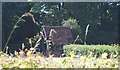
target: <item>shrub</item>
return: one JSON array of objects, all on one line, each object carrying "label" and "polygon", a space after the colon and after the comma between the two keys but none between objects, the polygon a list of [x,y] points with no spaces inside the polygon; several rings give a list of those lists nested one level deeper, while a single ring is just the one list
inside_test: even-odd
[{"label": "shrub", "polygon": [[62,24],[62,26],[70,27],[70,29],[71,29],[73,34],[73,38],[74,38],[78,35],[80,35],[81,31],[81,29],[79,25],[78,24],[77,20],[72,18],[67,19],[69,20],[63,20],[61,24]]},{"label": "shrub", "polygon": [[95,55],[97,55],[97,57],[101,56],[101,54],[106,52],[107,53],[109,54],[120,55],[120,50],[118,49],[120,49],[119,45],[76,45],[73,44],[69,45],[65,45],[63,48],[66,53],[66,56],[70,56],[70,52],[75,51],[73,52],[77,55],[88,55],[91,50],[94,54]]}]

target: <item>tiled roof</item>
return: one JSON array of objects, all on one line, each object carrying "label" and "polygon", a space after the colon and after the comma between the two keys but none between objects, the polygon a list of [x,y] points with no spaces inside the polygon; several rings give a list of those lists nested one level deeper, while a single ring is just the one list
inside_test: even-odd
[{"label": "tiled roof", "polygon": [[71,30],[69,27],[57,26],[45,26],[43,27],[45,30],[47,38],[48,37],[51,29],[55,30],[57,32],[53,34],[53,39],[52,37],[54,44],[55,45],[61,45],[62,43],[62,45],[66,44],[70,44],[72,39],[72,35]]}]

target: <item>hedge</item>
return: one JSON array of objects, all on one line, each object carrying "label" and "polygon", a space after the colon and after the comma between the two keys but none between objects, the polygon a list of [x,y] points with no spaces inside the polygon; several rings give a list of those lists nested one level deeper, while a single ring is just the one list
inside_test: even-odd
[{"label": "hedge", "polygon": [[91,51],[92,51],[94,55],[100,56],[101,54],[106,52],[107,53],[111,54],[111,53],[115,55],[120,55],[120,46],[118,45],[80,45],[76,44],[73,44],[69,45],[65,45],[64,44],[63,49],[66,54],[66,56],[70,56],[70,52],[72,52],[72,51],[77,55],[88,55],[90,50]]}]

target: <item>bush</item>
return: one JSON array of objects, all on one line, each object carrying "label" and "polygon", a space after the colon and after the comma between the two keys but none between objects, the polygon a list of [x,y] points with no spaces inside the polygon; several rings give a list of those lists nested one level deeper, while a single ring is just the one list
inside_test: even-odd
[{"label": "bush", "polygon": [[77,55],[89,55],[90,50],[92,52],[93,52],[94,55],[97,55],[97,57],[101,56],[101,54],[106,52],[107,53],[109,54],[120,55],[120,49],[119,51],[120,47],[117,45],[76,45],[72,44],[70,45],[65,45],[63,48],[66,53],[66,56],[70,56],[70,52],[71,52],[75,51],[73,52]]},{"label": "bush", "polygon": [[81,29],[79,25],[78,24],[77,20],[72,18],[67,19],[69,20],[63,20],[61,24],[62,24],[62,26],[70,27],[70,29],[71,29],[73,34],[73,38],[74,38],[78,35],[80,35],[81,31]]}]

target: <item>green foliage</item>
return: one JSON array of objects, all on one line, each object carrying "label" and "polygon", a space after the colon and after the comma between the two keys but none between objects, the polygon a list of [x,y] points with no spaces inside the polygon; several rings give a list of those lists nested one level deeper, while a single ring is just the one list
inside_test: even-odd
[{"label": "green foliage", "polygon": [[75,29],[79,27],[76,19],[69,18],[68,20],[63,20],[62,25],[65,26],[72,28],[70,29]]},{"label": "green foliage", "polygon": [[97,68],[99,70],[99,68],[118,68],[118,65],[119,63],[117,58],[113,58],[107,59],[106,53],[103,53],[101,57],[99,58],[94,57],[89,55],[87,56],[81,56],[76,58],[74,57],[67,57],[59,58],[49,57],[47,58],[43,56],[35,54],[30,54],[33,56],[29,56],[21,57],[21,56],[17,54],[15,57],[9,56],[5,56],[2,54],[0,54],[0,69],[3,69],[4,70],[4,68],[12,68],[12,70],[19,68]]},{"label": "green foliage", "polygon": [[[44,25],[49,26],[55,26],[62,25],[63,21],[67,21],[68,19],[74,21],[72,22],[77,22],[77,24],[73,24],[77,26],[78,24],[78,27],[74,29],[78,29],[77,30],[73,30],[74,37],[75,39],[75,35],[80,34],[81,39],[84,39],[85,27],[86,29],[87,24],[90,24],[90,28],[88,32],[87,40],[87,44],[109,44],[118,43],[118,34],[116,33],[120,33],[118,31],[118,8],[117,6],[118,2],[111,3],[105,2],[94,3],[74,2],[67,2],[63,3],[63,4],[60,9],[60,3],[58,2],[42,2],[38,3],[34,2],[35,3],[27,2],[29,3],[18,2],[12,3],[4,2],[6,3],[2,3],[2,23],[3,23],[2,27],[4,28],[2,30],[3,34],[2,32],[3,39],[3,46],[7,40],[14,25],[14,24],[18,19],[21,15],[27,12],[35,13],[39,13],[39,14],[36,20],[38,21],[36,22],[42,22]],[[71,19],[74,18],[76,19]],[[80,25],[80,30],[79,28]],[[73,28],[72,26],[71,28]]]},{"label": "green foliage", "polygon": [[22,3],[18,2],[16,3],[12,2],[8,2],[6,3],[2,3],[2,15],[3,13],[2,20],[2,28],[3,26],[2,32],[3,39],[2,37],[2,39],[3,43],[2,41],[3,47],[7,41],[8,38],[13,28],[15,27],[15,28],[19,26],[14,26],[17,21],[18,21],[19,17],[30,10],[33,4],[29,3],[25,2],[27,3]]},{"label": "green foliage", "polygon": [[[118,11],[116,5],[118,3],[112,3],[112,5],[108,5],[110,4],[106,2],[107,3],[81,3],[77,2],[75,3],[63,3],[62,8],[59,8],[60,4],[61,3],[34,3],[36,4],[32,7],[32,11],[34,11],[36,13],[40,13],[41,18],[40,21],[43,22],[44,25],[50,25],[50,26],[54,25],[54,26],[58,25],[62,25],[63,21],[68,21],[66,20],[74,18],[77,19],[77,23],[79,27],[80,25],[80,32],[79,32],[75,30],[73,30],[73,34],[75,34],[75,35],[73,35],[75,39],[76,34],[80,34],[81,39],[84,39],[86,25],[89,24],[90,24],[90,30],[88,32],[87,43],[92,44],[100,44],[98,43],[103,44],[101,43],[106,44],[118,43],[117,42],[117,35],[118,31],[117,26],[118,22],[117,17],[118,12],[116,11]],[[40,11],[42,10],[43,12]]]},{"label": "green foliage", "polygon": [[73,33],[72,33],[74,37],[74,38],[78,35],[80,35],[81,31],[80,25],[78,25],[78,23],[76,19],[70,18],[67,20],[63,20],[61,24],[62,24],[62,26],[70,27],[70,29],[71,29]]},{"label": "green foliage", "polygon": [[35,4],[29,11],[29,12],[34,13],[41,13],[41,9],[45,6],[41,7],[43,4],[41,3],[35,3]]},{"label": "green foliage", "polygon": [[[110,57],[108,60],[107,57],[108,53],[102,52],[102,53],[98,59],[96,56],[93,56],[94,52],[90,51],[87,52],[90,54],[86,55],[81,55],[77,57],[75,56],[77,56],[74,51],[70,52],[71,57],[66,57],[58,58],[54,57],[54,54],[49,54],[48,52],[49,56],[47,57],[45,57],[41,54],[36,51],[36,48],[31,47],[31,48],[27,50],[23,50],[25,49],[25,45],[23,44],[22,43],[22,48],[19,52],[15,51],[14,52],[14,57],[13,54],[9,55],[5,53],[1,52],[0,53],[0,69],[9,68],[14,68],[12,69],[17,68],[107,68],[105,67],[110,68],[117,68],[119,63],[118,61],[120,59],[115,57]],[[111,48],[111,50],[114,49],[120,49],[115,47],[119,47],[116,45],[112,46],[115,48]],[[104,45],[100,48],[107,47],[112,47],[110,46],[106,46]],[[87,45],[83,45],[87,47],[85,48],[92,47]],[[93,46],[93,48],[97,48],[99,46]],[[77,48],[72,49],[75,50],[77,50]],[[81,44],[80,46],[82,47]],[[31,42],[30,44],[32,44]]]},{"label": "green foliage", "polygon": [[77,45],[71,44],[73,45],[66,45],[62,48],[66,51],[66,56],[70,56],[70,53],[74,51],[75,54],[78,55],[88,55],[90,50],[91,51],[95,54],[93,55],[97,55],[98,58],[102,53],[104,53],[105,52],[111,54],[120,55],[120,49],[119,51],[120,47],[119,45],[110,45],[112,46],[108,45]]}]

